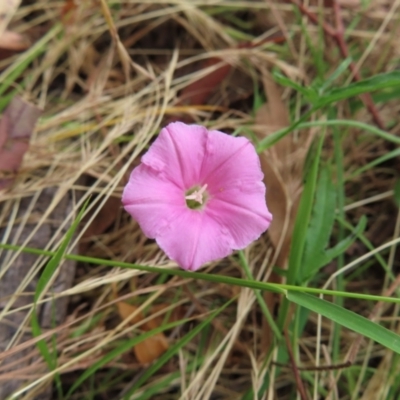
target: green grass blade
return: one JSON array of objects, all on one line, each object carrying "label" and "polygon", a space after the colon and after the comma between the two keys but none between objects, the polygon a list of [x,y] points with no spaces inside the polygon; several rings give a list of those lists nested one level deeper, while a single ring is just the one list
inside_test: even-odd
[{"label": "green grass blade", "polygon": [[[341,291],[315,288],[291,285],[253,281],[227,276],[196,272],[191,272],[179,269],[169,269],[144,265],[135,264],[107,259],[90,257],[73,254],[66,254],[64,258],[68,259],[98,265],[138,270],[144,272],[160,274],[167,274],[170,276],[178,276],[187,279],[198,279],[211,282],[268,291],[276,293],[285,294],[287,290],[316,294],[320,294],[350,298],[362,299],[372,301],[381,301],[400,304],[400,298],[380,296],[361,293],[354,293],[346,291]],[[8,250],[22,251],[32,254],[53,256],[54,252],[38,249],[26,247],[22,248],[17,245],[0,244],[0,248]]]},{"label": "green grass blade", "polygon": [[[37,310],[37,304],[57,269],[72,238],[79,224],[88,202],[86,203],[71,226],[68,230],[60,247],[54,254],[46,265],[37,283],[34,295],[34,301],[33,310],[31,318],[31,323],[32,335],[36,337],[40,336],[42,333]],[[57,354],[55,350],[51,352],[45,340],[41,339],[36,344],[39,351],[46,362],[50,370],[55,370],[57,363]],[[61,382],[58,373],[55,377],[58,389],[61,390]]]},{"label": "green grass blade", "polygon": [[[56,24],[50,31],[39,40],[27,51],[21,54],[17,60],[7,69],[0,75],[0,97],[2,97],[6,90],[10,88],[10,86],[14,84],[15,80],[22,74],[32,61],[36,59],[40,54],[48,50],[47,43],[53,38],[60,32],[62,28],[62,24]],[[5,107],[7,105],[2,103],[2,107]]]},{"label": "green grass blade", "polygon": [[321,261],[322,265],[326,265],[341,254],[342,254],[354,243],[358,236],[362,234],[366,228],[367,222],[367,218],[364,216],[362,216],[359,221],[352,234],[345,238],[332,248],[326,251],[324,257]]},{"label": "green grass blade", "polygon": [[324,135],[321,135],[318,140],[310,169],[307,175],[297,214],[293,232],[292,243],[290,251],[287,279],[287,284],[295,284],[299,279],[299,270],[302,262],[308,229],[313,208],[318,175],[320,161],[320,157],[324,140]]},{"label": "green grass blade", "polygon": [[396,144],[400,144],[400,137],[392,134],[368,124],[362,122],[350,120],[324,120],[320,121],[304,122],[316,109],[312,109],[291,125],[289,127],[283,128],[269,135],[258,143],[256,147],[258,153],[260,153],[273,145],[295,129],[307,129],[311,127],[334,126],[352,127],[363,130],[383,139]]},{"label": "green grass blade", "polygon": [[353,179],[359,175],[372,168],[393,158],[400,156],[400,148],[391,151],[387,153],[382,156],[377,158],[369,163],[356,170],[349,175],[346,179],[348,181]]},{"label": "green grass blade", "polygon": [[154,364],[150,366],[132,387],[127,393],[124,397],[124,399],[129,400],[130,396],[160,368],[173,356],[184,346],[189,342],[199,333],[218,315],[229,305],[235,300],[235,297],[226,303],[215,311],[208,317],[184,336],[176,343],[167,350]]},{"label": "green grass blade", "polygon": [[391,350],[392,350],[400,355],[400,336],[360,315],[346,309],[337,305],[311,295],[303,293],[295,292],[289,290],[287,293],[287,299],[297,304],[321,315],[349,329],[373,340]]},{"label": "green grass blade", "polygon": [[306,235],[302,267],[299,272],[301,283],[308,279],[324,265],[325,248],[328,244],[335,220],[336,198],[336,193],[330,170],[327,166],[321,168],[320,174],[317,185],[316,190],[315,202]]},{"label": "green grass blade", "polygon": [[[271,329],[274,333],[277,339],[281,340],[282,336],[280,331],[274,320],[264,299],[261,292],[258,290],[253,290],[256,297],[260,307]],[[254,280],[250,268],[244,255],[243,251],[239,251],[239,256],[241,264],[248,280]]]},{"label": "green grass blade", "polygon": [[295,82],[276,71],[273,71],[273,76],[276,82],[280,85],[287,87],[289,87],[299,92],[304,95],[307,99],[312,98],[318,94],[314,91],[314,89],[303,86]]},{"label": "green grass blade", "polygon": [[334,72],[327,78],[326,78],[324,82],[319,89],[319,92],[322,93],[326,91],[333,83],[336,80],[347,70],[352,61],[352,57],[348,57],[342,61]]},{"label": "green grass blade", "polygon": [[333,89],[325,94],[323,97],[318,100],[318,108],[320,108],[338,101],[342,100],[362,94],[384,89],[391,88],[400,87],[400,71],[392,71],[390,72],[384,73],[376,75],[370,78],[353,83],[345,87]]},{"label": "green grass blade", "polygon": [[166,324],[144,333],[134,338],[127,340],[123,343],[112,350],[108,351],[106,355],[96,362],[83,372],[70,388],[67,394],[67,399],[71,396],[76,389],[86,380],[94,374],[97,370],[113,360],[114,359],[124,353],[131,350],[135,346],[148,338],[165,331],[169,329],[172,329],[185,323],[191,321],[191,319],[184,319],[178,321]]}]

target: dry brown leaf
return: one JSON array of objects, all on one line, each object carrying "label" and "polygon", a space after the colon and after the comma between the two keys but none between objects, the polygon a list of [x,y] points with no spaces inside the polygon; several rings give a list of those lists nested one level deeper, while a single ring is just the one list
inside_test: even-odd
[{"label": "dry brown leaf", "polygon": [[[192,105],[206,104],[210,97],[217,87],[219,87],[226,78],[233,68],[233,66],[221,58],[217,57],[213,57],[205,60],[202,64],[201,69],[207,69],[213,66],[216,66],[215,70],[193,82],[183,89],[180,94],[180,98],[177,104]],[[285,38],[279,34],[266,38],[262,41],[265,43],[270,42],[279,43],[285,40]],[[243,42],[238,44],[237,49],[252,49],[256,44],[252,42]],[[230,103],[236,100],[230,98]],[[234,79],[235,84],[237,83],[238,79]],[[259,41],[257,45],[262,44]]]},{"label": "dry brown leaf", "polygon": [[7,30],[0,35],[0,48],[12,51],[23,51],[27,49],[31,44],[27,37],[24,36],[18,33]]},{"label": "dry brown leaf", "polygon": [[[150,363],[161,356],[169,347],[168,341],[163,333],[158,333],[146,339],[134,346],[134,353],[139,362],[144,365]],[[123,302],[118,302],[117,305],[119,314],[122,320],[130,319],[128,323],[132,325],[139,322],[145,318],[141,312],[137,313],[139,307]],[[149,331],[158,327],[159,327],[162,322],[162,318],[158,317],[159,318],[153,318],[145,322],[142,326],[144,331]],[[132,318],[131,315],[135,313],[137,314]],[[156,309],[154,311],[152,307],[152,312],[159,311]],[[160,308],[158,305],[153,308]]]},{"label": "dry brown leaf", "polygon": [[[118,213],[121,207],[121,199],[114,197],[109,197],[90,224],[86,229],[81,239],[80,246],[80,251],[85,252],[89,245],[92,238],[105,232],[114,222],[117,219]],[[83,222],[85,223],[86,217]]]},{"label": "dry brown leaf", "polygon": [[[269,235],[275,249],[273,264],[286,269],[289,255],[291,239],[302,186],[302,172],[304,160],[309,146],[301,141],[295,142],[292,136],[286,136],[270,148],[260,155],[261,166],[264,174],[264,179],[267,189],[266,197],[268,206],[273,216],[273,220],[268,230]],[[256,117],[256,133],[261,140],[272,133],[290,124],[288,110],[282,99],[282,93],[280,89],[272,79],[266,70],[262,70],[264,89],[268,100],[258,111]],[[262,338],[262,346],[265,350],[269,349],[272,343],[272,331],[265,320],[263,326],[264,334]],[[264,298],[269,309],[272,314],[279,297],[272,293],[265,293]],[[269,282],[280,283],[282,279],[279,275],[272,273],[269,277]]]},{"label": "dry brown leaf", "polygon": [[134,347],[134,351],[135,355],[140,363],[144,365],[148,364],[160,357],[168,348],[168,342],[164,334],[160,333],[152,336],[139,343]]},{"label": "dry brown leaf", "polygon": [[118,302],[117,305],[119,316],[120,316],[122,320],[126,320],[130,317],[129,324],[131,325],[135,324],[139,322],[143,319],[144,319],[143,314],[139,312],[135,316],[131,318],[131,315],[137,312],[138,307],[125,302]]},{"label": "dry brown leaf", "polygon": [[22,98],[15,96],[4,112],[0,122],[0,190],[8,186],[12,183],[13,179],[21,164],[25,153],[29,147],[29,140],[34,129],[37,121],[42,112],[39,108],[23,100]]},{"label": "dry brown leaf", "polygon": [[[309,137],[305,142],[302,137],[295,140],[292,135],[287,135],[261,155],[261,163],[264,174],[264,180],[267,187],[267,204],[274,217],[268,232],[276,251],[276,265],[282,268],[286,267],[289,253],[294,221],[302,188],[302,174],[304,161],[310,142]],[[287,108],[283,102],[281,90],[271,78],[268,71],[262,70],[264,89],[268,99],[267,103],[258,110],[256,117],[257,128],[256,133],[260,139],[264,139],[268,135],[290,124]]]}]

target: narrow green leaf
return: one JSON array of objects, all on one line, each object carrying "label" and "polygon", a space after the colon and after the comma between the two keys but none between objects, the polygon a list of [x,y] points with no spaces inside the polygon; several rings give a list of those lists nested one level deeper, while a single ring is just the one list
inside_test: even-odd
[{"label": "narrow green leaf", "polygon": [[[37,310],[37,303],[48,284],[49,283],[58,267],[78,225],[86,208],[88,201],[87,201],[75,220],[68,230],[60,247],[53,255],[45,267],[37,283],[33,301],[34,299],[33,311],[31,317],[31,323],[32,335],[36,337],[40,336],[42,333]],[[44,339],[40,339],[36,344],[37,347],[48,366],[50,370],[55,370],[57,363],[57,356],[56,351],[50,351],[49,347]],[[58,373],[56,379],[58,387],[61,388],[61,383]]]},{"label": "narrow green leaf", "polygon": [[287,279],[287,284],[292,284],[297,283],[299,276],[299,270],[303,257],[305,242],[310,221],[311,214],[313,207],[317,180],[321,153],[324,140],[324,135],[321,135],[318,141],[313,157],[311,166],[305,181],[303,193],[302,193],[293,232],[292,243],[290,251],[288,272]]},{"label": "narrow green leaf", "polygon": [[295,129],[307,129],[311,127],[334,126],[343,126],[352,127],[363,130],[383,139],[396,144],[400,144],[400,137],[392,134],[368,124],[362,122],[350,120],[323,120],[319,121],[305,122],[316,109],[315,107],[304,114],[301,118],[290,125],[289,127],[283,128],[269,135],[258,143],[256,147],[258,154],[270,147],[275,143],[287,135]]},{"label": "narrow green leaf", "polygon": [[[268,307],[260,291],[258,290],[253,290],[256,297],[260,307],[270,327],[273,332],[278,340],[281,340],[282,336],[280,331],[274,320],[274,319],[270,312]],[[254,280],[254,279],[247,261],[244,255],[243,251],[239,251],[239,258],[242,265],[244,271],[248,280]]]},{"label": "narrow green leaf", "polygon": [[297,304],[321,315],[351,330],[371,339],[393,351],[400,354],[400,336],[360,315],[327,301],[314,296],[303,293],[295,292],[289,290],[287,293],[287,299]]},{"label": "narrow green leaf", "polygon": [[[1,74],[0,79],[0,98],[6,92],[19,76],[23,73],[30,63],[38,57],[42,53],[48,49],[48,42],[60,32],[62,28],[62,24],[56,24],[51,30],[39,40],[28,50],[20,55],[16,61],[7,69]],[[2,103],[2,107],[6,107],[6,104]]]},{"label": "narrow green leaf", "polygon": [[322,259],[324,258],[325,250],[328,244],[335,218],[336,198],[336,193],[335,186],[332,179],[330,169],[326,166],[321,168],[316,190],[315,202],[309,225],[306,234],[306,238],[302,263],[302,267],[300,273],[302,283],[311,277],[318,269],[324,265]]},{"label": "narrow green leaf", "polygon": [[359,95],[365,93],[367,93],[383,89],[390,88],[400,87],[400,71],[392,71],[390,72],[384,73],[376,75],[370,78],[353,83],[345,87],[333,89],[320,98],[318,103],[318,107],[322,107],[335,102]]},{"label": "narrow green leaf", "polygon": [[[73,254],[66,254],[64,258],[90,264],[131,269],[149,273],[162,274],[167,274],[170,276],[178,276],[187,279],[198,279],[211,282],[248,288],[269,291],[276,293],[285,294],[287,290],[297,291],[307,293],[320,294],[350,298],[362,299],[372,301],[381,301],[400,304],[400,298],[373,295],[362,293],[354,293],[346,291],[341,291],[299,286],[255,281],[214,274],[197,272],[192,272],[179,269],[170,269],[139,264],[135,264],[107,259],[91,257]],[[32,254],[52,256],[54,252],[28,247],[20,248],[22,246],[0,243],[0,248],[11,250],[20,251]]]},{"label": "narrow green leaf", "polygon": [[301,85],[291,80],[280,73],[274,70],[273,75],[275,81],[279,84],[283,86],[292,88],[301,93],[307,98],[312,98],[318,94],[312,89]]},{"label": "narrow green leaf", "polygon": [[85,204],[82,208],[77,217],[74,221],[71,226],[66,233],[64,239],[61,244],[58,250],[54,254],[45,267],[37,283],[35,292],[34,297],[34,302],[36,303],[40,297],[53,275],[57,269],[72,238],[80,222],[88,203],[87,200]]},{"label": "narrow green leaf", "polygon": [[344,253],[355,241],[358,237],[365,229],[367,222],[366,216],[362,216],[359,221],[353,233],[335,245],[334,247],[327,250],[321,250],[321,252],[315,255],[315,262],[309,260],[312,264],[312,268],[308,266],[304,263],[303,268],[306,272],[303,277],[304,280],[310,279],[321,268],[329,263],[340,255]]},{"label": "narrow green leaf", "polygon": [[400,156],[400,148],[396,149],[386,153],[383,155],[364,165],[353,172],[346,178],[346,181],[349,181],[353,179],[359,175],[372,168],[393,158]]},{"label": "narrow green leaf", "polygon": [[328,77],[320,88],[319,91],[321,94],[326,91],[326,89],[330,87],[333,83],[336,80],[347,70],[352,61],[352,57],[348,57],[340,63],[336,70]]},{"label": "narrow green leaf", "polygon": [[359,235],[363,233],[366,227],[367,223],[367,218],[364,216],[362,216],[359,221],[353,233],[341,241],[332,248],[327,250],[324,256],[321,261],[322,262],[322,266],[327,264],[337,257],[345,252],[355,241]]},{"label": "narrow green leaf", "polygon": [[[300,268],[304,253],[305,242],[315,196],[315,191],[317,180],[321,153],[325,135],[321,134],[314,149],[312,147],[308,154],[310,162],[310,166],[308,172],[305,182],[298,209],[292,235],[287,276],[287,285],[293,285],[301,281],[301,273]],[[279,310],[278,319],[278,327],[283,330],[288,313],[289,303],[285,298]],[[311,151],[313,153],[311,159]]]}]

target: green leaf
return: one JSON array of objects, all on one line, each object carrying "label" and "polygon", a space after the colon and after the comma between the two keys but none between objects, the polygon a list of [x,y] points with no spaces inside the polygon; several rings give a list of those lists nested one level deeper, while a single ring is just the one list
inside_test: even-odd
[{"label": "green leaf", "polygon": [[335,218],[336,198],[336,192],[329,168],[325,166],[321,170],[317,185],[314,208],[307,231],[301,270],[300,273],[302,283],[308,279],[324,265],[322,261],[324,258],[326,248],[329,242],[330,235],[333,228]]},{"label": "green leaf", "polygon": [[[54,254],[46,265],[37,283],[34,295],[34,302],[31,320],[32,335],[36,337],[40,336],[42,333],[37,310],[37,303],[47,286],[51,280],[59,265],[78,225],[86,208],[88,201],[87,201],[77,217],[68,230],[60,247]],[[36,344],[37,347],[48,366],[50,370],[55,370],[57,363],[57,356],[56,351],[50,351],[49,347],[44,339],[40,339]],[[56,378],[58,386],[61,387],[61,382],[58,374],[57,373]]]},{"label": "green leaf", "polygon": [[393,158],[400,156],[400,148],[391,151],[379,157],[374,160],[351,173],[346,179],[348,181],[353,179],[357,176],[366,171],[372,168]]},{"label": "green leaf", "polygon": [[311,166],[307,175],[297,214],[293,231],[292,242],[290,250],[287,283],[292,284],[296,283],[299,279],[299,270],[302,262],[306,240],[307,232],[309,225],[314,202],[321,153],[324,140],[324,135],[321,135],[318,142],[317,146],[313,155]]},{"label": "green leaf", "polygon": [[[383,296],[361,293],[354,293],[347,291],[332,290],[291,285],[254,281],[227,276],[207,273],[195,272],[187,271],[179,269],[171,269],[131,263],[107,259],[91,257],[73,254],[66,254],[64,258],[90,264],[131,269],[144,272],[158,274],[167,274],[170,276],[178,276],[187,279],[198,279],[215,283],[224,283],[222,284],[274,292],[275,293],[286,294],[287,290],[297,291],[306,293],[321,294],[374,301],[381,301],[400,304],[400,298]],[[0,248],[8,250],[20,251],[32,254],[41,255],[53,256],[54,252],[40,249],[0,243]]]},{"label": "green leaf", "polygon": [[321,86],[319,89],[319,93],[321,94],[326,91],[327,88],[332,85],[335,80],[347,70],[352,61],[352,57],[348,57],[340,63],[340,64],[337,68],[325,81]]},{"label": "green leaf", "polygon": [[341,241],[336,245],[332,249],[326,250],[324,256],[320,259],[321,267],[327,264],[344,252],[350,247],[361,233],[365,230],[367,223],[367,218],[364,216],[362,216],[359,221],[353,233]]},{"label": "green leaf", "polygon": [[318,102],[318,106],[319,108],[329,104],[365,93],[367,93],[383,89],[390,88],[400,87],[400,71],[392,71],[390,72],[376,75],[370,78],[353,83],[345,87],[333,89],[325,94]]},{"label": "green leaf", "polygon": [[311,295],[303,293],[295,292],[289,290],[287,293],[287,299],[297,304],[321,315],[351,330],[371,339],[393,351],[400,354],[400,336],[382,326],[375,323],[362,316],[337,305]]},{"label": "green leaf", "polygon": [[[48,50],[48,42],[53,38],[60,32],[62,28],[62,24],[56,24],[51,30],[39,40],[28,50],[20,55],[15,62],[0,75],[0,89],[1,105],[0,112],[8,103],[4,102],[5,98],[3,95],[14,83],[19,76],[24,72],[31,62],[37,58],[40,54]],[[7,97],[9,102],[13,96]]]},{"label": "green leaf", "polygon": [[[300,281],[301,273],[300,268],[304,253],[306,235],[309,224],[314,202],[321,153],[325,135],[321,134],[318,140],[317,146],[315,146],[315,151],[312,147],[307,155],[310,163],[299,205],[294,225],[289,257],[289,261],[287,277],[287,285],[294,285]],[[283,330],[288,312],[289,305],[288,301],[284,300],[279,310],[278,319],[278,327]]]},{"label": "green leaf", "polygon": [[82,218],[84,212],[87,206],[89,200],[87,200],[76,218],[66,233],[64,239],[61,244],[58,250],[54,254],[47,264],[42,273],[37,283],[35,292],[34,297],[35,304],[39,299],[53,275],[57,269],[72,238]]},{"label": "green leaf", "polygon": [[301,93],[308,99],[313,98],[318,96],[314,89],[303,86],[291,80],[280,73],[274,70],[273,75],[273,76],[276,82],[281,85],[283,86],[292,88]]}]

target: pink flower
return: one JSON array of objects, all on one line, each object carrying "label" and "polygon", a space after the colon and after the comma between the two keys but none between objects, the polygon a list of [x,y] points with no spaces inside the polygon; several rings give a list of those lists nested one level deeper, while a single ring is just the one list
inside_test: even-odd
[{"label": "pink flower", "polygon": [[147,237],[154,238],[167,255],[185,269],[194,271],[207,262],[227,256],[234,250],[242,249],[255,240],[269,227],[272,217],[266,206],[265,197],[265,189],[259,159],[252,144],[245,137],[233,137],[218,131],[208,131],[205,127],[175,122],[163,128],[147,153],[142,157],[140,165],[133,170],[123,193],[122,200],[125,208],[139,224]]}]

